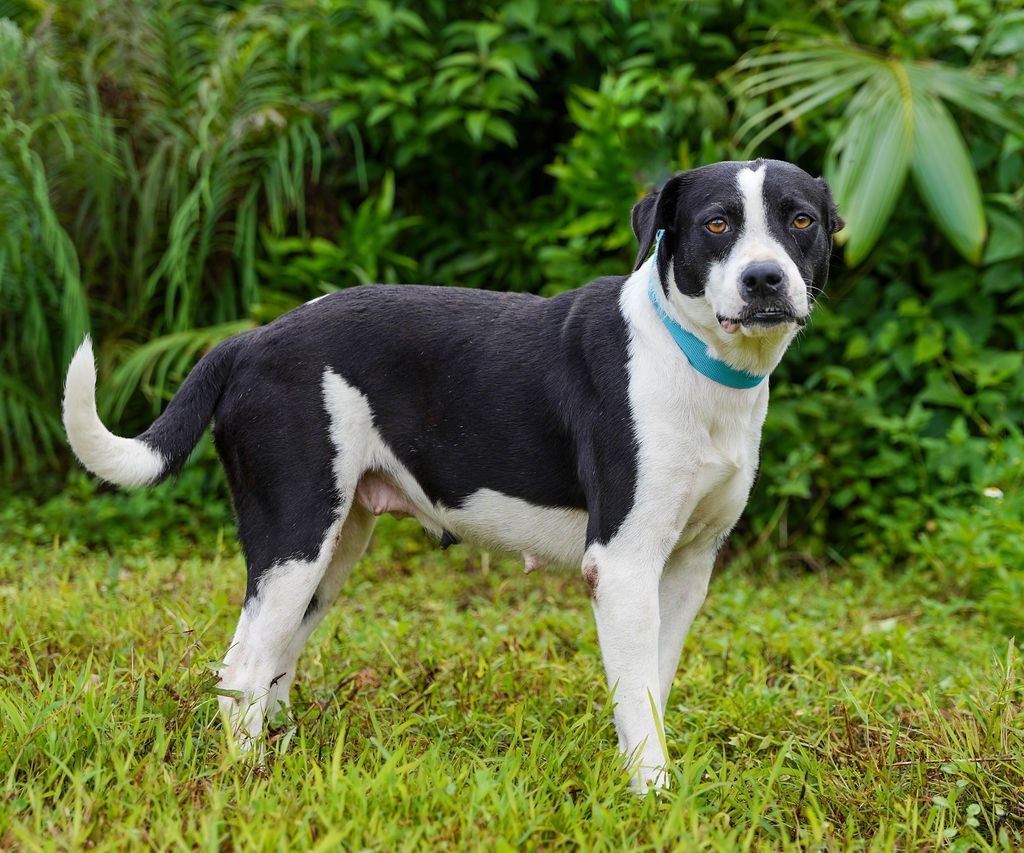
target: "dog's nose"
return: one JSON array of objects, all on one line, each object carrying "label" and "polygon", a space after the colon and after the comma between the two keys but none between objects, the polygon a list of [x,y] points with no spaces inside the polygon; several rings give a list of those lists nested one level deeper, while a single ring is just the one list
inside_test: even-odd
[{"label": "dog's nose", "polygon": [[785,283],[785,274],[780,265],[773,261],[762,261],[750,264],[741,274],[739,287],[741,297],[746,301],[777,295],[783,288]]}]

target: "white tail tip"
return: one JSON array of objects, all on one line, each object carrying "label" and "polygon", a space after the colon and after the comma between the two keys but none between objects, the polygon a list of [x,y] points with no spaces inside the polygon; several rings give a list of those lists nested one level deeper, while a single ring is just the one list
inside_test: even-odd
[{"label": "white tail tip", "polygon": [[73,357],[68,369],[63,402],[63,422],[72,450],[84,466],[95,475],[109,482],[125,486],[141,486],[155,482],[164,470],[165,463],[161,454],[141,440],[116,436],[105,427],[98,416],[95,397],[96,375],[91,339],[87,336]]}]

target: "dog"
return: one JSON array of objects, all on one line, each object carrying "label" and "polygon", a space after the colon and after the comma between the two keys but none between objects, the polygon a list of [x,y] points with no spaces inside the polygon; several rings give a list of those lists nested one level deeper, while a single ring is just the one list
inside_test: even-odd
[{"label": "dog", "polygon": [[555,297],[412,285],[366,285],[319,297],[264,326],[230,337],[202,357],[158,419],[135,439],[114,436],[97,417],[92,345],[87,337],[69,365],[63,407],[65,429],[78,460],[98,477],[125,486],[152,485],[179,471],[210,423],[230,487],[248,574],[244,605],[220,674],[219,701],[229,724],[243,742],[259,738],[267,715],[286,705],[300,652],[367,546],[377,515],[412,515],[445,546],[461,540],[522,555],[527,572],[545,566],[578,567],[589,589],[618,738],[633,786],[640,791],[667,785],[662,719],[686,635],[706,593],[716,554],[746,505],[758,465],[760,437],[769,397],[768,376],[804,324],[827,280],[833,235],[844,226],[826,182],[784,161],[714,163],[678,174],[634,205],[631,220],[640,248],[632,274],[602,278]]}]

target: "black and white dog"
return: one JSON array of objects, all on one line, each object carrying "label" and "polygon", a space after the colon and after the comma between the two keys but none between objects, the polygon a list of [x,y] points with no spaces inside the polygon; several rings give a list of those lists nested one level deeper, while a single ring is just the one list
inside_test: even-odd
[{"label": "black and white dog", "polygon": [[546,565],[580,567],[590,591],[621,751],[630,760],[636,788],[664,785],[666,761],[659,730],[687,631],[705,596],[715,555],[748,501],[769,394],[767,378],[806,319],[827,278],[832,235],[843,226],[826,183],[783,161],[718,163],[679,174],[635,205],[631,220],[641,248],[632,275],[603,278],[553,298],[442,287],[366,286],[320,297],[268,325],[230,338],[202,358],[159,418],[138,438],[117,438],[97,418],[93,353],[87,338],[68,367],[63,419],[73,449],[88,470],[121,485],[151,485],[178,471],[213,418],[215,443],[229,479],[248,575],[244,607],[221,673],[222,707],[242,739],[259,737],[266,714],[286,702],[301,650],[366,547],[377,515],[387,512],[414,516],[445,545],[460,540],[522,554],[528,571]]}]

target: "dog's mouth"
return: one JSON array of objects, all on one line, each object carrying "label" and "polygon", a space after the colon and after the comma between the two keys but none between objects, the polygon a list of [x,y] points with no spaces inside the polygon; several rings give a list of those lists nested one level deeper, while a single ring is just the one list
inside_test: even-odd
[{"label": "dog's mouth", "polygon": [[743,327],[771,327],[789,324],[794,324],[801,327],[806,325],[806,317],[796,315],[789,306],[778,304],[774,305],[749,305],[736,317],[716,316],[723,330],[730,335],[737,332]]}]

